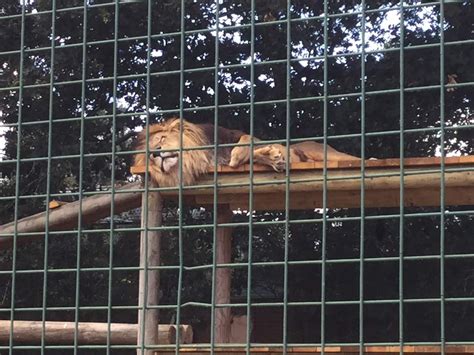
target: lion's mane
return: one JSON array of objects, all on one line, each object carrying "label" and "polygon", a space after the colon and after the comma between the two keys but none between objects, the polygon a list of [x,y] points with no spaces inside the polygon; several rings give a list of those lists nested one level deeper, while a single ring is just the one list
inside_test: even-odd
[{"label": "lion's mane", "polygon": [[[176,149],[179,154],[181,125],[183,134],[182,143],[183,150],[182,155],[177,157],[181,161],[168,172],[163,172],[150,158],[149,165],[150,176],[159,186],[164,187],[179,186],[180,183],[186,185],[192,185],[198,177],[208,172],[209,168],[214,164],[214,151],[212,148],[187,150],[186,148],[195,148],[212,145],[214,144],[214,125],[210,124],[195,124],[179,118],[173,118],[157,124],[153,124],[149,126],[149,142],[153,142],[153,136],[159,134],[165,134],[167,137],[167,145],[160,148],[164,150]],[[218,127],[218,144],[236,143],[244,133],[240,131]],[[147,138],[146,127],[137,137],[136,150],[146,150]],[[218,148],[218,164],[227,163],[230,158],[230,154],[231,148]],[[138,153],[134,159],[134,165],[142,166],[146,165],[146,153]],[[179,170],[179,164],[182,164],[182,181],[180,181]],[[158,148],[151,143],[149,146],[150,151]]]},{"label": "lion's mane", "polygon": [[[210,144],[204,132],[199,126],[186,121],[182,119],[183,129],[183,134],[182,143],[183,149],[182,154],[179,158],[182,162],[182,183],[186,185],[191,185],[195,181],[197,177],[207,172],[212,160],[212,155],[209,149],[200,149],[186,150],[186,148],[195,148],[205,146]],[[157,124],[149,125],[149,140],[152,140],[153,135],[160,133],[167,134],[168,139],[172,141],[170,146],[165,147],[168,149],[179,149],[180,137],[180,126],[181,124],[179,119],[173,119]],[[150,162],[149,169],[151,178],[157,182],[160,187],[177,186],[180,184],[179,175],[179,164],[168,173],[163,173],[159,167]],[[136,150],[145,150],[147,141],[146,138],[146,128],[139,135]],[[140,153],[135,156],[134,165],[146,165],[146,153]],[[157,147],[150,146],[151,151]]]}]

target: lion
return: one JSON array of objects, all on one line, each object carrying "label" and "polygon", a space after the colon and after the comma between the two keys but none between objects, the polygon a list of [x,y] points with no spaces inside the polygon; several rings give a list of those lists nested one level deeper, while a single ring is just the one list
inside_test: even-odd
[{"label": "lion", "polygon": [[[253,162],[255,163],[272,167],[275,171],[280,172],[284,170],[286,166],[287,156],[287,148],[280,144],[270,144],[265,146],[255,145],[253,151]],[[302,142],[290,145],[289,151],[290,155],[289,163],[304,162],[311,162],[324,161],[324,144],[319,143],[312,141],[304,141]],[[237,167],[243,163],[247,163],[250,159],[250,150],[249,145],[252,139],[251,135],[244,135],[239,139],[239,144],[248,144],[246,145],[238,146],[233,149],[231,153],[231,158],[229,164],[232,167]],[[360,158],[344,153],[340,152],[328,145],[327,146],[327,161],[359,161]],[[253,138],[254,142],[259,142],[259,139]]]},{"label": "lion", "polygon": [[[218,147],[216,157],[213,150],[215,125],[211,124],[195,124],[179,118],[172,118],[161,123],[150,125],[148,129],[149,168],[151,177],[160,187],[170,187],[177,186],[181,183],[185,185],[192,185],[198,177],[208,172],[217,158],[217,164],[237,167],[250,162],[250,141],[261,142],[258,138],[253,137],[240,130],[234,130],[221,127],[217,127]],[[253,150],[253,158],[255,163],[271,167],[277,171],[283,171],[286,165],[286,147],[278,144],[262,145],[256,144]],[[290,162],[320,161],[324,159],[324,145],[316,142],[308,141],[290,145]],[[360,160],[359,158],[340,152],[328,146],[327,151],[327,160]],[[136,150],[146,150],[147,144],[147,132],[145,128],[138,136]],[[137,153],[134,159],[134,165],[146,165],[147,158],[145,153]],[[182,158],[182,171],[181,178],[179,172],[181,154]],[[236,147],[228,146],[237,143]],[[181,142],[183,149],[180,151]]]}]

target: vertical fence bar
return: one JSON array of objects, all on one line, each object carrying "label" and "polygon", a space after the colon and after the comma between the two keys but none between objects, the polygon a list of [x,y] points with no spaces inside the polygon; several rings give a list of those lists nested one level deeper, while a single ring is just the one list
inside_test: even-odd
[{"label": "vertical fence bar", "polygon": [[81,238],[82,230],[83,186],[84,155],[85,125],[85,109],[86,85],[87,63],[87,30],[88,24],[87,19],[88,13],[87,11],[88,1],[84,0],[83,5],[83,20],[82,43],[82,68],[81,75],[82,79],[81,84],[81,112],[79,154],[80,152],[79,163],[79,170],[78,195],[79,203],[78,224],[76,246],[76,274],[75,297],[75,315],[74,320],[75,324],[74,335],[74,354],[78,354],[78,336],[80,297],[80,280],[81,258]]},{"label": "vertical fence bar", "polygon": [[[150,271],[147,265],[159,266],[160,262],[161,235],[161,231],[157,230],[150,231],[150,223],[154,227],[162,225],[162,206],[163,202],[158,191],[149,191],[149,189],[157,186],[154,182],[150,182],[149,175],[149,164],[150,160],[145,158],[146,166],[144,180],[144,191],[142,195],[140,247],[140,262],[138,294],[139,298],[137,344],[137,354],[153,354],[155,350],[147,350],[147,345],[156,345],[158,339],[159,311],[157,308],[153,309],[149,309],[148,304],[150,302],[159,303],[159,289],[160,279],[159,270]],[[146,82],[145,105],[146,105],[145,128],[146,142],[149,142],[151,83],[152,22],[152,0],[147,0],[147,39]],[[150,144],[146,144],[145,152],[145,156],[149,157]],[[151,246],[149,241],[150,236],[153,238]],[[150,290],[150,286],[155,288]]]},{"label": "vertical fence bar", "polygon": [[250,124],[249,131],[252,138],[250,141],[250,154],[249,189],[249,205],[248,248],[247,293],[247,329],[246,354],[250,355],[251,347],[251,328],[252,316],[251,312],[252,282],[253,234],[253,214],[254,202],[253,198],[254,178],[254,138],[254,100],[255,64],[255,12],[255,0],[251,0],[251,11],[250,9],[251,21],[250,48],[250,105],[249,109],[250,119]]},{"label": "vertical fence bar", "polygon": [[183,211],[183,126],[184,104],[184,82],[185,78],[184,74],[185,64],[185,48],[186,42],[185,27],[186,23],[185,10],[185,0],[181,0],[180,18],[181,22],[180,27],[180,77],[179,100],[180,125],[179,144],[179,161],[178,174],[179,178],[178,195],[178,244],[179,266],[177,297],[176,324],[176,346],[175,351],[176,355],[179,355],[179,350],[180,346],[179,342],[180,336],[181,310],[182,286],[184,268],[183,245],[183,221],[182,217]]},{"label": "vertical fence bar", "polygon": [[323,22],[324,30],[323,34],[324,38],[323,87],[323,143],[324,147],[323,158],[323,193],[322,210],[323,208],[322,223],[321,262],[321,315],[320,332],[321,354],[325,355],[325,318],[326,284],[326,259],[327,237],[327,201],[328,197],[327,186],[327,176],[328,172],[327,167],[328,140],[327,136],[328,126],[328,47],[329,24],[328,17],[328,0],[324,0],[323,7],[324,18]]},{"label": "vertical fence bar", "polygon": [[212,273],[211,296],[211,305],[210,346],[211,354],[214,354],[216,325],[216,286],[217,272],[216,267],[217,259],[216,246],[218,242],[217,239],[217,215],[218,211],[217,206],[217,186],[218,182],[217,165],[217,150],[218,128],[218,108],[219,104],[218,97],[219,73],[218,69],[219,57],[219,1],[216,1],[216,12],[215,16],[216,26],[216,34],[214,46],[215,47],[214,70],[214,134],[214,151],[213,196],[213,256]]},{"label": "vertical fence bar", "polygon": [[361,76],[360,80],[361,88],[361,121],[360,125],[361,131],[361,165],[360,206],[360,252],[359,275],[359,350],[360,354],[364,354],[364,272],[364,251],[365,245],[364,241],[365,235],[365,98],[366,89],[365,84],[366,77],[365,64],[366,57],[365,50],[365,35],[366,13],[366,4],[365,0],[361,0],[362,13],[361,24]]},{"label": "vertical fence bar", "polygon": [[285,214],[284,237],[284,264],[283,287],[283,317],[282,332],[283,354],[287,354],[288,332],[288,272],[290,221],[290,179],[291,169],[290,162],[291,116],[291,51],[292,47],[291,36],[291,0],[287,0],[287,6],[286,10],[287,14],[286,29],[287,34],[286,39],[286,132],[285,136],[286,140],[286,156],[287,158],[285,164]]},{"label": "vertical fence bar", "polygon": [[[148,0],[148,4],[147,9],[148,13],[147,24],[147,52],[146,75],[146,93],[145,104],[146,108],[145,125],[145,158],[145,172],[143,184],[144,190],[142,196],[140,248],[140,265],[138,289],[139,296],[137,344],[137,354],[144,354],[146,350],[146,340],[147,322],[146,322],[148,295],[148,280],[149,276],[148,263],[148,256],[149,250],[148,239],[151,234],[155,238],[160,238],[159,231],[149,231],[149,224],[150,214],[148,208],[150,205],[150,188],[155,186],[150,180],[149,168],[150,164],[148,157],[150,154],[150,99],[151,95],[150,91],[151,81],[151,48],[152,44],[151,39],[151,18],[152,0]],[[158,195],[160,192],[153,192],[157,204],[162,202]],[[161,205],[158,208],[161,215]],[[153,216],[156,218],[161,218],[161,216]],[[158,323],[155,328],[154,331],[158,328]],[[153,271],[159,273],[158,269]],[[158,313],[158,309],[153,311]],[[159,320],[158,316],[155,314],[156,318]],[[161,224],[161,220],[157,221]]]},{"label": "vertical fence bar", "polygon": [[445,327],[445,67],[445,54],[444,47],[445,43],[444,32],[445,21],[444,12],[445,11],[444,4],[445,0],[441,0],[439,6],[440,20],[440,63],[439,61],[440,69],[440,131],[441,168],[440,185],[440,329],[441,353],[444,355],[446,350]]},{"label": "vertical fence bar", "polygon": [[19,77],[18,111],[17,132],[16,160],[15,175],[15,189],[14,212],[14,227],[12,251],[12,269],[11,278],[10,323],[9,346],[9,355],[13,355],[14,336],[15,304],[16,272],[17,249],[18,229],[19,206],[20,188],[20,175],[21,149],[22,127],[23,103],[24,70],[25,34],[25,13],[27,4],[23,3],[21,6],[21,19],[20,42]]},{"label": "vertical fence bar", "polygon": [[111,318],[112,308],[113,264],[114,221],[115,207],[114,201],[115,193],[115,179],[116,137],[117,104],[117,95],[118,45],[118,41],[120,0],[115,0],[114,13],[114,44],[113,48],[114,52],[113,57],[113,88],[112,125],[111,169],[111,199],[110,214],[109,247],[108,274],[108,284],[107,307],[107,348],[106,353],[109,355],[111,348]]},{"label": "vertical fence bar", "polygon": [[218,227],[218,224],[227,223],[231,222],[233,214],[228,205],[218,205],[218,153],[219,131],[218,127],[219,105],[219,57],[220,27],[219,19],[220,9],[220,4],[218,0],[216,3],[216,34],[215,43],[214,76],[214,153],[213,194],[213,256],[212,273],[213,277],[211,289],[211,353],[214,352],[215,343],[229,343],[231,339],[232,307],[227,307],[217,306],[217,304],[231,304],[232,276],[232,268],[219,266],[217,264],[229,264],[232,260],[232,230],[228,227]]},{"label": "vertical fence bar", "polygon": [[404,92],[405,85],[404,66],[404,50],[405,42],[404,38],[405,34],[404,13],[404,2],[400,1],[400,35],[399,80],[400,91],[399,96],[399,123],[400,133],[399,137],[400,143],[399,151],[400,157],[400,175],[399,220],[399,293],[399,338],[400,354],[403,354],[404,336],[404,306],[403,302],[404,296],[404,288],[403,284],[404,280],[404,273],[403,269],[404,265],[404,176],[405,172],[404,165],[404,101],[405,97]]},{"label": "vertical fence bar", "polygon": [[52,140],[54,94],[54,73],[56,29],[56,0],[52,0],[51,27],[51,40],[50,63],[50,73],[48,113],[48,122],[47,163],[46,192],[46,199],[45,203],[46,209],[45,219],[46,219],[45,227],[44,256],[43,288],[42,303],[42,323],[41,346],[41,354],[45,353],[46,314],[47,302],[48,261],[49,235],[49,203],[51,192],[51,174]]}]

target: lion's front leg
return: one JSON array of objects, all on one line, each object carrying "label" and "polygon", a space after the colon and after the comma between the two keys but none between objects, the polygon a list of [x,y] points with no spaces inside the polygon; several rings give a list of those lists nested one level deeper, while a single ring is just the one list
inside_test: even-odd
[{"label": "lion's front leg", "polygon": [[[273,144],[264,146],[258,145],[253,148],[253,163],[261,165],[268,166],[278,172],[285,171],[287,157],[286,156],[286,147],[279,144]],[[250,144],[252,140],[252,136],[248,135],[243,135],[237,144],[243,144],[240,146],[234,147],[232,151],[229,166],[236,167],[249,163],[250,159]],[[290,161],[292,162],[305,161],[298,156],[293,148],[290,148]],[[258,142],[260,139],[253,138],[254,142]]]},{"label": "lion's front leg", "polygon": [[[242,145],[234,147],[231,152],[231,158],[229,164],[229,166],[236,168],[237,167],[245,164],[249,162],[250,158],[250,144],[252,140],[252,135],[243,135],[237,143]],[[259,141],[257,138],[253,138],[254,142]]]}]

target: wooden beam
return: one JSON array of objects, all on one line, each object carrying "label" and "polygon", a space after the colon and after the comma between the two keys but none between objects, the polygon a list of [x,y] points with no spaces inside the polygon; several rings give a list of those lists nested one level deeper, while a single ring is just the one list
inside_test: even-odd
[{"label": "wooden beam", "polygon": [[[232,315],[230,306],[225,308],[220,307],[215,309],[215,343],[230,343]],[[231,263],[232,249],[232,228],[228,227],[217,227],[216,264],[227,264]],[[215,289],[216,295],[215,300],[216,304],[230,304],[231,300],[231,286],[232,268],[217,268],[216,273],[216,284]],[[217,224],[228,223],[232,222],[232,212],[228,205],[220,206],[217,211]]]},{"label": "wooden beam", "polygon": [[[73,344],[76,327],[75,322],[52,321],[47,321],[44,323],[45,333],[45,342],[57,344]],[[43,327],[43,321],[21,321],[17,320],[13,322],[13,340],[15,344],[21,343],[26,344],[37,344],[41,342]],[[79,344],[106,344],[109,330],[109,325],[106,323],[79,322],[77,325],[77,340]],[[136,324],[114,323],[110,323],[110,344],[127,344],[132,345],[137,342],[137,333],[138,327]],[[154,328],[154,333],[156,334],[157,344],[174,344],[176,341],[176,326],[163,324]],[[10,338],[11,320],[0,320],[0,343],[8,344]],[[180,325],[180,339],[183,344],[191,343],[193,335],[192,327],[188,325]]]},{"label": "wooden beam", "polygon": [[[394,169],[366,169],[366,176],[364,180],[365,196],[364,207],[399,207],[400,183],[399,169]],[[441,190],[441,172],[426,172],[427,169],[406,169],[403,184],[405,198],[403,202],[405,206],[439,206]],[[305,171],[291,171],[290,180],[290,208],[295,209],[310,209],[322,207],[322,198],[324,186],[323,173],[319,170]],[[327,179],[328,207],[335,208],[360,208],[360,198],[361,179],[359,170],[338,170],[328,171]],[[281,174],[270,172],[255,173],[253,186],[254,206],[255,210],[279,210],[284,208],[285,182]],[[235,173],[219,175],[218,199],[219,203],[230,204],[232,209],[241,208],[246,210],[248,206],[249,186],[249,177],[247,173]],[[474,205],[474,171],[446,171],[444,175],[446,205]],[[213,200],[211,189],[201,189],[185,190],[186,194],[192,195],[197,205],[211,205]],[[212,180],[205,177],[197,183],[203,185],[212,184]]]},{"label": "wooden beam", "polygon": [[[160,227],[162,223],[162,214],[163,202],[160,193],[155,191],[147,194],[143,191],[142,200],[141,228],[145,229],[141,232],[140,239],[140,258],[139,289],[138,304],[139,308],[138,315],[138,325],[139,323],[137,342],[137,354],[142,354],[141,347],[143,343],[145,346],[158,343],[158,335],[155,330],[159,322],[158,308],[148,308],[149,305],[158,305],[159,301],[159,287],[160,283],[159,270],[145,270],[145,266],[160,266],[161,231],[154,230],[146,230],[146,228],[151,228]],[[156,184],[150,181],[149,188],[157,188]],[[154,350],[145,350],[145,354],[153,354]]]},{"label": "wooden beam", "polygon": [[[102,218],[110,216],[112,197],[110,193],[105,194],[99,194],[84,198],[82,201],[82,220],[83,226],[93,223]],[[49,211],[49,218],[48,220],[49,230],[64,230],[77,228],[79,209],[79,200],[62,206]],[[114,194],[114,210],[117,214],[140,206],[141,196],[141,192],[123,192],[125,191],[141,188],[141,182],[128,184],[124,187],[116,189],[121,193]],[[17,229],[18,233],[39,233],[44,232],[46,224],[46,212],[42,212],[19,220],[17,224]],[[0,227],[0,249],[11,246],[13,239],[11,235],[15,232],[15,223],[11,222]],[[38,234],[40,235],[23,237],[18,239],[19,242],[42,238],[43,234]]]},{"label": "wooden beam", "polygon": [[[408,207],[431,206],[439,206],[440,202],[440,188],[420,189],[404,189],[404,206]],[[386,190],[366,190],[364,204],[365,208],[388,207],[398,207],[400,204],[400,189],[388,189]],[[360,195],[360,190],[329,190],[327,197],[327,206],[330,208],[360,208],[361,204]],[[290,195],[290,209],[295,210],[306,210],[310,209],[321,208],[323,203],[323,196],[322,191],[314,191],[312,192],[295,192]],[[253,208],[256,210],[285,210],[285,195],[282,191],[278,193],[256,193],[253,197]],[[474,205],[474,186],[472,187],[448,187],[445,189],[446,199],[445,198],[446,205]],[[231,209],[235,210],[237,209],[248,210],[249,206],[249,199],[248,194],[220,194],[218,199],[220,203],[229,204]],[[196,196],[196,204],[203,206],[212,206],[214,197],[206,195]]]},{"label": "wooden beam", "polygon": [[[399,169],[376,169],[378,171],[366,170],[365,174],[364,185],[365,190],[376,190],[399,189],[400,183]],[[326,185],[328,192],[335,191],[348,191],[361,190],[361,176],[359,170],[334,170],[328,172]],[[324,185],[323,171],[304,171],[290,172],[290,192],[306,192],[323,191]],[[248,173],[220,174],[218,181],[218,193],[223,195],[228,194],[236,195],[249,194],[250,178]],[[253,193],[281,193],[285,191],[286,185],[284,174],[271,172],[254,173],[253,184]],[[405,170],[403,185],[406,188],[424,189],[437,188],[441,185],[441,172],[429,172],[418,170]],[[474,186],[474,171],[445,171],[444,181],[446,187],[465,187]],[[190,196],[209,195],[213,194],[213,178],[205,176],[195,184],[203,188],[184,189],[184,194]],[[175,191],[167,191],[162,194],[168,196],[176,195]]]}]

